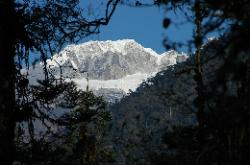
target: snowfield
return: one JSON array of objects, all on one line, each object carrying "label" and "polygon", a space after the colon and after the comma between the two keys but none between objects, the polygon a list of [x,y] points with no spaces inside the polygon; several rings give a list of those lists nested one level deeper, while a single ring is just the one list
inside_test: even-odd
[{"label": "snowfield", "polygon": [[[122,90],[126,93],[129,93],[131,89],[131,91],[135,91],[138,86],[144,81],[148,78],[153,76],[157,73],[156,72],[151,74],[137,73],[132,75],[128,75],[125,77],[120,79],[110,80],[89,80],[89,89],[92,90],[105,89],[114,88]],[[87,86],[88,83],[86,78],[81,78],[79,79],[67,79],[67,81],[74,81],[77,85],[80,88],[78,89],[86,90]]]},{"label": "snowfield", "polygon": [[[132,39],[123,39],[121,40],[113,41],[109,40],[105,41],[91,41],[76,45],[74,44],[66,46],[63,50],[47,60],[47,66],[51,71],[55,77],[60,77],[60,75],[67,81],[74,81],[80,89],[85,90],[88,86],[90,90],[96,91],[99,94],[105,93],[108,99],[114,97],[118,94],[120,99],[125,94],[135,90],[140,84],[148,78],[154,76],[157,72],[161,71],[167,67],[186,60],[188,55],[171,50],[161,54],[159,54],[150,48],[145,48],[134,40]],[[36,66],[37,69],[30,70],[30,77],[32,82],[34,83],[43,76],[43,64],[41,63]]]}]

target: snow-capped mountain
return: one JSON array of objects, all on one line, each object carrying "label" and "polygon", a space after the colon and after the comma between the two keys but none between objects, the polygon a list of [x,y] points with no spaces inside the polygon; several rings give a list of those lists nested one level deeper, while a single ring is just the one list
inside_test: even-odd
[{"label": "snow-capped mountain", "polygon": [[116,89],[121,90],[122,95],[129,92],[129,90],[135,90],[141,82],[166,67],[183,61],[187,59],[187,55],[178,53],[174,51],[169,51],[160,55],[150,48],[145,48],[134,40],[132,39],[122,39],[124,40],[110,41],[91,41],[76,45],[70,45],[66,47],[60,52],[56,54],[50,59],[47,60],[47,66],[53,71],[55,75],[59,76],[61,71],[64,78],[75,81],[81,89],[85,89],[88,84],[89,88],[96,91],[102,89]]}]

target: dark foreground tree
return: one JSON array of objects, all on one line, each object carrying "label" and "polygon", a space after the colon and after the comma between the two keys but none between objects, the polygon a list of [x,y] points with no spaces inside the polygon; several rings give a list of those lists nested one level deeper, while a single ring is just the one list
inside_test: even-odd
[{"label": "dark foreground tree", "polygon": [[120,0],[110,0],[104,3],[104,16],[93,20],[88,20],[85,18],[79,5],[80,1],[76,0],[62,0],[26,1],[4,0],[0,2],[0,67],[0,158],[2,163],[7,165],[12,164],[15,159],[14,151],[15,151],[14,143],[16,122],[16,114],[26,113],[23,111],[21,112],[16,103],[17,93],[16,89],[17,75],[25,62],[28,66],[29,53],[32,51],[40,55],[41,60],[43,60],[45,65],[45,77],[47,80],[48,76],[46,70],[46,57],[53,54],[57,51],[61,49],[64,44],[77,41],[84,37],[94,33],[98,33],[100,25],[107,25],[119,1]]},{"label": "dark foreground tree", "polygon": [[[249,92],[249,68],[250,50],[248,45],[250,36],[249,33],[250,24],[249,20],[250,16],[249,12],[250,6],[250,2],[245,0],[225,1],[215,1],[197,0],[195,1],[176,1],[175,3],[179,5],[184,3],[192,7],[194,14],[194,22],[196,26],[196,32],[194,36],[193,43],[196,49],[195,56],[195,62],[193,66],[188,66],[185,72],[191,74],[194,70],[194,80],[196,83],[196,98],[194,104],[197,108],[193,110],[197,117],[197,125],[187,127],[183,126],[176,127],[173,132],[167,133],[164,139],[171,152],[161,159],[166,163],[173,164],[229,164],[236,165],[248,164],[249,160],[248,155],[250,154],[249,139],[250,135],[249,128],[250,113],[249,102],[250,97]],[[215,31],[219,31],[224,24],[224,31],[218,39],[211,42],[205,46],[202,43],[208,33]],[[210,62],[217,63],[216,69],[209,75],[205,75],[204,66]]]},{"label": "dark foreground tree", "polygon": [[[31,87],[34,89],[32,93],[34,99],[31,104],[31,105],[36,107],[29,118],[31,121],[26,125],[23,121],[19,125],[17,135],[15,139],[16,149],[16,158],[14,162],[24,164],[64,164],[66,165],[73,164],[77,165],[82,164],[98,164],[99,161],[104,161],[105,155],[103,141],[104,128],[106,124],[111,118],[109,113],[106,109],[106,104],[102,98],[96,96],[91,92],[78,90],[74,83],[52,84],[48,85],[44,81],[40,81],[41,85]],[[51,110],[56,109],[62,115],[56,115],[53,113],[47,114],[44,108],[48,109],[50,106]],[[39,124],[40,120],[43,124]],[[42,127],[48,127],[45,129]]]},{"label": "dark foreground tree", "polygon": [[66,155],[64,155],[64,160],[59,164],[73,164],[77,165],[94,164],[98,164],[101,162],[105,163],[105,150],[103,146],[103,140],[104,128],[107,123],[111,118],[110,114],[106,110],[106,105],[102,98],[103,97],[97,97],[91,92],[80,92],[74,110],[69,114],[67,114],[61,118],[61,121],[66,122],[62,125],[66,125],[65,130],[65,134],[60,147],[65,150]]}]

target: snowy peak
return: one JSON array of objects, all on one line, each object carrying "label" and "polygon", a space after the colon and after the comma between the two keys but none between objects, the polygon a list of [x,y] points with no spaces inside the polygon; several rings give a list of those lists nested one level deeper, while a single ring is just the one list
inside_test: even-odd
[{"label": "snowy peak", "polygon": [[[56,77],[63,76],[66,80],[73,81],[77,84],[79,88],[84,90],[88,86],[90,90],[92,90],[99,94],[104,92],[109,101],[111,98],[122,98],[125,93],[129,93],[130,90],[134,91],[143,81],[169,66],[187,60],[187,55],[178,53],[172,50],[162,54],[158,54],[150,48],[145,48],[134,40],[132,39],[122,39],[124,40],[110,41],[112,40],[102,41],[91,41],[77,45],[73,44],[66,47],[60,52],[56,54],[50,59],[46,60],[48,66]],[[42,73],[41,65],[39,70],[33,70],[31,74],[30,74],[33,80]],[[114,97],[114,92],[116,93]]]},{"label": "snowy peak", "polygon": [[186,61],[186,60],[188,57],[185,53],[181,52],[183,53],[177,53],[176,51],[172,50],[162,53],[160,56],[158,56],[159,65],[163,65],[168,66],[173,65],[177,63],[180,63]]},{"label": "snowy peak", "polygon": [[105,41],[91,41],[77,45],[70,45],[57,54],[47,61],[48,65],[52,68],[65,67],[71,67],[79,72],[83,71],[87,71],[92,79],[118,79],[124,77],[128,75],[139,73],[151,73],[159,71],[163,67],[176,64],[177,62],[182,61],[187,57],[174,51],[169,51],[164,53],[160,55],[150,48],[145,48],[134,40],[132,39],[125,39],[113,41],[109,40]]},{"label": "snowy peak", "polygon": [[112,40],[102,41],[91,41],[77,45],[70,45],[65,48],[65,50],[71,51],[75,51],[80,53],[78,49],[85,50],[86,53],[90,53],[89,54],[85,54],[91,56],[103,54],[107,52],[119,53],[126,54],[126,49],[127,49],[133,45],[137,45],[138,47],[142,47],[142,46],[138,44],[135,40],[131,39],[122,39],[124,40],[110,41]]}]

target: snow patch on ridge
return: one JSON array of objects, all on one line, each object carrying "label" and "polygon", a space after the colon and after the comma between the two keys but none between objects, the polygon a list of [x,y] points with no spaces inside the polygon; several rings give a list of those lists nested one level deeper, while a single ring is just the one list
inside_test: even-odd
[{"label": "snow patch on ridge", "polygon": [[113,88],[120,89],[127,93],[131,90],[131,91],[135,91],[139,84],[148,78],[153,76],[157,73],[147,74],[141,73],[137,73],[132,75],[128,75],[125,77],[120,79],[112,80],[89,80],[89,83],[86,78],[76,79],[67,79],[67,81],[74,81],[77,85],[79,89],[86,90],[88,84],[90,90],[106,89]]},{"label": "snow patch on ridge", "polygon": [[[85,90],[88,84],[90,90],[99,90],[103,89],[107,91],[107,89],[119,89],[127,93],[131,91],[135,91],[140,84],[148,78],[153,76],[158,72],[167,67],[186,60],[187,59],[187,55],[183,53],[179,53],[173,50],[168,51],[164,53],[159,54],[150,48],[145,48],[133,39],[123,39],[114,41],[110,40],[104,41],[91,41],[76,45],[74,44],[66,46],[63,50],[46,61],[49,68],[53,69],[56,78],[60,75],[60,69],[62,69],[64,78],[68,81],[74,81],[80,89]],[[38,73],[38,71],[34,71],[34,75]],[[86,80],[88,76],[89,81]]]}]

